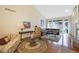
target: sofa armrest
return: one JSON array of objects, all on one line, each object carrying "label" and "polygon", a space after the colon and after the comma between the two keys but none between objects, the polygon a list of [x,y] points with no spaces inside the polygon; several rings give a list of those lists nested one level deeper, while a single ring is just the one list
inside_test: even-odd
[{"label": "sofa armrest", "polygon": [[9,42],[2,50],[2,52],[7,53],[5,52],[9,53],[13,53],[16,49],[20,42],[21,42],[19,37],[18,37],[14,39]]}]

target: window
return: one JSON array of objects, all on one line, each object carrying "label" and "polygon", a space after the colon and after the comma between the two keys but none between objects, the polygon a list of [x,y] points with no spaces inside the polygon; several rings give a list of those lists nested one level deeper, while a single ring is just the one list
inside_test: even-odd
[{"label": "window", "polygon": [[52,20],[51,20],[49,21],[48,22],[48,28],[52,28]]},{"label": "window", "polygon": [[41,20],[41,27],[44,27],[45,23],[44,25],[44,20]]}]

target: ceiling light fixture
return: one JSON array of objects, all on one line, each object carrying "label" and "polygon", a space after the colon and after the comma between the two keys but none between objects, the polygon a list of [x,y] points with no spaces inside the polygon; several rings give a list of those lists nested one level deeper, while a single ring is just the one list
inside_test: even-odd
[{"label": "ceiling light fixture", "polygon": [[70,10],[65,10],[65,13],[68,13],[69,11]]}]

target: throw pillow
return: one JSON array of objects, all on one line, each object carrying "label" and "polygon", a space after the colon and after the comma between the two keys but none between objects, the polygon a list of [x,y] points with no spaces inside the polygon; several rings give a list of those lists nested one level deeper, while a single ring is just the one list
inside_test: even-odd
[{"label": "throw pillow", "polygon": [[0,41],[0,45],[5,45],[7,42],[6,43],[5,38],[1,38]]}]

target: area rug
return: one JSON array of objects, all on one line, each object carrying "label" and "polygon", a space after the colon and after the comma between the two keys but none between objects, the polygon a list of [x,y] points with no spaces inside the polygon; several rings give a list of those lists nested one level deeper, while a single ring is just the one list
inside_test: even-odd
[{"label": "area rug", "polygon": [[28,45],[30,44],[29,41],[25,40],[18,46],[17,51],[19,53],[40,53],[47,52],[48,46],[47,40],[43,39],[39,40],[38,39],[36,43],[38,44],[36,46],[32,46],[32,47]]}]

